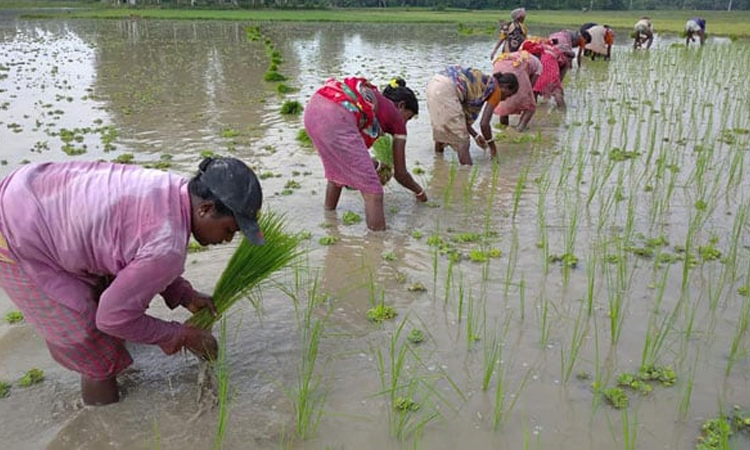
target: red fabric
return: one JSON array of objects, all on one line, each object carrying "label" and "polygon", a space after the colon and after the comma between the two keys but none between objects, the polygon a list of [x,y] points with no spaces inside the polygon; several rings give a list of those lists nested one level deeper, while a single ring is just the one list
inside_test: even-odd
[{"label": "red fabric", "polygon": [[384,133],[395,135],[407,135],[407,130],[406,123],[397,106],[389,99],[384,96],[377,90],[375,94],[378,106],[376,114],[377,119]]},{"label": "red fabric", "polygon": [[[369,92],[377,92],[377,88],[368,82],[365,78],[353,77],[347,77],[343,81],[339,81],[332,78],[327,81],[324,86],[316,92],[325,98],[346,107],[355,116],[359,130],[364,131],[372,127],[375,122],[375,118],[377,109],[377,99],[370,97]],[[362,137],[365,141],[367,148],[371,147],[374,142],[380,136],[373,136],[371,133],[361,132]],[[363,95],[362,88],[367,88],[367,95]]]},{"label": "red fabric", "polygon": [[25,320],[35,327],[45,340],[51,355],[58,363],[91,379],[100,380],[111,378],[132,364],[132,359],[122,340],[103,333],[95,327],[96,304],[93,289],[85,311],[76,311],[52,300],[36,287],[18,264],[0,261],[0,284],[11,300],[24,315]]},{"label": "red fabric", "polygon": [[560,77],[560,70],[558,61],[550,52],[544,51],[541,56],[541,61],[543,68],[542,74],[537,79],[533,88],[534,92],[543,95],[544,97],[548,97],[558,90],[562,89]]}]

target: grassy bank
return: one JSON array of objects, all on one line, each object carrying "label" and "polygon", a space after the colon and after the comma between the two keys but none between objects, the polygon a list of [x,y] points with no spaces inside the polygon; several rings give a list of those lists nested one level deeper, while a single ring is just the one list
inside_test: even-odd
[{"label": "grassy bank", "polygon": [[[509,10],[489,11],[450,10],[438,11],[411,8],[303,10],[199,10],[143,8],[103,8],[98,4],[94,8],[57,14],[77,18],[96,18],[100,19],[139,18],[188,20],[291,21],[330,22],[409,23],[459,23],[471,26],[494,26],[499,19],[509,18]],[[608,24],[618,30],[631,30],[634,23],[643,15],[650,16],[658,33],[682,33],[687,19],[698,14],[707,20],[707,32],[712,35],[750,37],[750,11],[680,11],[594,11],[583,13],[579,11],[529,11],[527,22],[532,31],[535,26],[558,26],[562,28],[575,28],[586,22]],[[56,14],[35,12],[25,17],[50,17]],[[84,3],[77,6],[85,6],[90,4]]]}]

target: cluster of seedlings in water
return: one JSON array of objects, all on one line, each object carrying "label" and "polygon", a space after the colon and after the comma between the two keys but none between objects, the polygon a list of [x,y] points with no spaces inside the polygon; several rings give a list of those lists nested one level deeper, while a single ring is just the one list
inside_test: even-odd
[{"label": "cluster of seedlings in water", "polygon": [[576,268],[579,260],[577,256],[571,253],[565,253],[561,255],[553,254],[548,255],[548,261],[551,263],[559,263],[565,267]]},{"label": "cluster of seedlings in water", "polygon": [[412,292],[425,292],[427,289],[423,283],[419,281],[413,283],[407,287],[407,291]]},{"label": "cluster of seedlings in water", "polygon": [[381,323],[387,320],[395,318],[397,314],[396,310],[392,307],[388,306],[382,302],[374,307],[368,310],[366,314],[368,319],[376,323]]},{"label": "cluster of seedlings in water", "polygon": [[285,184],[283,189],[281,193],[283,195],[289,195],[293,194],[294,190],[298,190],[302,187],[300,183],[296,180],[292,179],[289,179]]},{"label": "cluster of seedlings in water", "polygon": [[312,140],[311,139],[308,134],[304,128],[298,130],[296,137],[297,142],[304,148],[313,148]]},{"label": "cluster of seedlings in water", "polygon": [[[484,262],[491,258],[499,258],[502,254],[500,249],[488,247],[487,241],[496,234],[492,232],[482,234],[473,232],[463,232],[455,234],[448,239],[444,239],[439,233],[434,233],[427,238],[427,245],[437,248],[440,254],[446,255],[452,262],[459,262],[464,259],[467,259],[476,262]],[[467,254],[462,253],[457,245],[468,244],[482,244],[479,248],[470,249]]]},{"label": "cluster of seedlings in water", "polygon": [[425,337],[424,332],[418,329],[412,329],[407,335],[407,340],[413,344],[417,344],[422,343],[425,339]]},{"label": "cluster of seedlings in water", "polygon": [[343,223],[348,226],[351,225],[359,223],[362,221],[362,217],[358,214],[352,211],[347,211],[343,213],[342,218]]},{"label": "cluster of seedlings in water", "polygon": [[197,253],[202,252],[208,250],[208,247],[200,244],[198,242],[191,239],[188,245],[187,253]]},{"label": "cluster of seedlings in water", "polygon": [[[276,91],[282,95],[297,91],[297,89],[280,82],[287,81],[286,76],[279,72],[279,68],[284,62],[280,52],[276,49],[271,39],[263,34],[259,26],[248,26],[246,29],[246,34],[249,41],[262,41],[265,47],[265,51],[270,60],[268,69],[264,75],[264,81],[271,82],[279,82],[276,87]],[[303,110],[303,106],[299,101],[293,100],[287,100],[282,105],[280,109],[280,114],[285,115],[297,115],[301,114]]]},{"label": "cluster of seedlings in water", "polygon": [[41,383],[45,377],[44,373],[41,369],[33,368],[25,373],[21,378],[18,383],[22,387],[29,387],[36,384]]},{"label": "cluster of seedlings in water", "polygon": [[615,147],[610,149],[609,156],[610,161],[620,162],[636,158],[641,154],[636,151],[629,151],[620,149],[620,148]]},{"label": "cluster of seedlings in water", "polygon": [[8,396],[10,393],[11,386],[10,383],[4,381],[0,381],[0,398],[4,398]]},{"label": "cluster of seedlings in water", "polygon": [[420,405],[410,397],[396,397],[394,405],[395,409],[401,411],[417,411],[420,409]]},{"label": "cluster of seedlings in water", "polygon": [[642,395],[647,395],[651,393],[653,389],[652,383],[658,383],[666,387],[673,386],[676,381],[676,375],[673,369],[668,366],[657,366],[649,365],[641,367],[637,373],[623,373],[617,376],[616,381],[617,386],[604,389],[602,393],[604,397],[610,405],[617,409],[621,409],[626,408],[629,404],[629,398],[625,390],[630,390],[638,393]]},{"label": "cluster of seedlings in water", "polygon": [[335,244],[339,240],[337,237],[328,235],[320,238],[319,237],[318,243],[321,245],[327,246]]},{"label": "cluster of seedlings in water", "polygon": [[9,324],[13,324],[21,322],[24,318],[23,314],[19,311],[11,311],[7,313],[6,313],[4,317],[4,321]]},{"label": "cluster of seedlings in water", "polygon": [[743,410],[740,406],[735,405],[730,416],[722,415],[719,417],[706,420],[701,427],[701,434],[697,439],[696,450],[717,450],[731,448],[736,448],[729,443],[730,437],[736,433],[743,433],[747,435],[750,431],[750,411]]}]

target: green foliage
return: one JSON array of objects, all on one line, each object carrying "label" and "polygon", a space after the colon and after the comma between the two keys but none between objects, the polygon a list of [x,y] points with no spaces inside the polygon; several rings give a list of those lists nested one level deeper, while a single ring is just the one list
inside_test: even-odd
[{"label": "green foliage", "polygon": [[189,252],[187,253],[195,253],[202,252],[208,250],[208,247],[204,246],[193,240],[190,240],[187,251]]},{"label": "green foliage", "polygon": [[14,324],[23,321],[24,317],[22,313],[19,311],[11,311],[7,313],[6,313],[4,317],[5,322],[9,324]]},{"label": "green foliage", "polygon": [[299,102],[295,100],[286,100],[282,105],[280,109],[280,113],[284,115],[300,115],[303,110],[303,105]]},{"label": "green foliage", "polygon": [[0,381],[0,398],[4,398],[8,396],[10,394],[11,384],[9,383],[4,381]]},{"label": "green foliage", "polygon": [[299,90],[295,88],[290,86],[283,83],[281,83],[277,85],[276,89],[279,94],[285,94],[295,92]]},{"label": "green foliage", "polygon": [[44,380],[45,376],[43,371],[39,369],[33,368],[25,373],[19,381],[19,385],[23,387],[28,387],[40,383]]},{"label": "green foliage", "polygon": [[286,81],[287,78],[282,74],[277,71],[272,70],[268,70],[264,75],[264,81],[271,82],[275,82]]},{"label": "green foliage", "polygon": [[187,323],[206,329],[211,329],[218,318],[228,310],[239,300],[248,296],[250,292],[273,274],[290,264],[300,253],[297,236],[287,233],[285,229],[286,223],[284,216],[273,212],[264,212],[258,221],[265,239],[265,244],[258,246],[252,244],[244,238],[234,253],[220,277],[215,287],[213,294],[214,303],[219,314],[214,318],[207,309],[203,309],[188,319]]},{"label": "green foliage", "polygon": [[328,235],[329,236],[324,236],[319,239],[318,242],[320,245],[329,246],[327,245],[332,245],[339,241],[337,237]]},{"label": "green foliage", "polygon": [[578,257],[573,254],[566,253],[561,255],[553,254],[549,255],[548,259],[550,263],[555,263],[559,262],[564,266],[573,268],[577,267],[578,261]]},{"label": "green foliage", "polygon": [[358,223],[362,221],[362,217],[358,214],[352,211],[346,211],[342,216],[342,220],[345,226],[346,225],[352,225]]},{"label": "green foliage", "polygon": [[421,330],[417,329],[412,329],[407,335],[407,340],[412,343],[417,344],[421,343],[425,340],[425,336],[423,332]]},{"label": "green foliage", "polygon": [[426,286],[421,282],[418,281],[413,283],[407,287],[407,290],[411,292],[423,292],[427,290]]},{"label": "green foliage", "polygon": [[378,138],[375,142],[372,147],[372,154],[375,159],[388,166],[393,168],[393,162],[392,139],[391,135],[385,134]]},{"label": "green foliage", "polygon": [[304,128],[298,130],[296,137],[297,142],[298,142],[304,147],[308,148],[312,148],[314,146],[313,145],[312,141]]},{"label": "green foliage", "polygon": [[629,400],[627,396],[621,388],[615,387],[604,389],[603,393],[605,398],[608,402],[612,406],[617,409],[622,409],[627,408],[629,404]]},{"label": "green foliage", "polygon": [[381,323],[386,320],[392,319],[396,317],[397,313],[395,309],[382,303],[372,308],[367,311],[367,318],[376,323]]}]

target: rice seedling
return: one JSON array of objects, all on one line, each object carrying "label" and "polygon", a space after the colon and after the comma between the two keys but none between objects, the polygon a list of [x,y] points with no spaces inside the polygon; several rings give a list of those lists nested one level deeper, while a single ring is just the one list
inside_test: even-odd
[{"label": "rice seedling", "polygon": [[6,313],[4,317],[4,321],[9,324],[14,324],[22,322],[24,318],[23,314],[19,311],[13,310],[15,311],[10,311]]},{"label": "rice seedling", "polygon": [[437,395],[437,391],[430,387],[426,378],[419,376],[417,370],[422,365],[418,354],[413,351],[410,346],[401,344],[401,337],[407,322],[406,316],[392,333],[385,353],[379,347],[375,350],[377,365],[381,386],[381,391],[377,395],[385,395],[388,400],[388,411],[391,435],[402,441],[412,436],[419,435],[427,424],[441,415],[435,408],[430,406],[429,399],[431,395]]},{"label": "rice seedling", "polygon": [[299,101],[293,100],[285,100],[280,109],[280,114],[285,115],[300,115],[303,111],[304,107]]},{"label": "rice seedling", "polygon": [[19,379],[18,384],[22,387],[29,387],[36,384],[41,383],[45,378],[44,370],[33,368],[25,372],[23,376]]},{"label": "rice seedling", "polygon": [[223,446],[228,424],[230,403],[229,394],[230,384],[229,371],[230,369],[227,357],[227,325],[226,317],[222,317],[220,325],[219,353],[214,365],[217,377],[218,389],[218,421],[213,446],[215,450],[220,450]]},{"label": "rice seedling", "polygon": [[10,395],[11,385],[10,383],[4,381],[0,381],[0,398],[4,398]]},{"label": "rice seedling", "polygon": [[251,291],[276,272],[287,266],[301,254],[298,237],[285,231],[286,222],[284,216],[270,211],[263,213],[258,221],[266,242],[261,246],[255,246],[251,244],[244,238],[230,259],[219,279],[214,289],[213,298],[218,315],[215,317],[206,309],[200,311],[188,319],[187,323],[205,329],[211,329],[220,316],[230,309],[237,301],[250,295]]},{"label": "rice seedling", "polygon": [[372,147],[372,155],[374,159],[390,167],[394,166],[393,160],[392,139],[391,135],[385,134],[377,139]]}]

